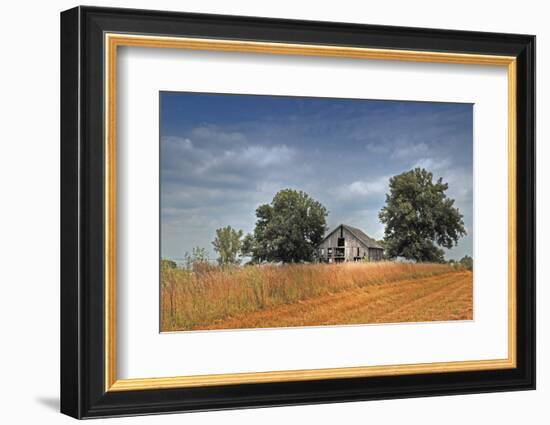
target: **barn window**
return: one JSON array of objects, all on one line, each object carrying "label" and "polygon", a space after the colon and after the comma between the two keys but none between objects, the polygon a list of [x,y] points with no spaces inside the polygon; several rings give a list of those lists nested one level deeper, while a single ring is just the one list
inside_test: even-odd
[{"label": "barn window", "polygon": [[361,248],[357,247],[357,257],[361,256],[360,255],[360,249]]},{"label": "barn window", "polygon": [[332,248],[328,248],[327,251],[329,256],[330,255],[332,254]]},{"label": "barn window", "polygon": [[345,238],[338,238],[338,247],[344,247],[345,245]]},{"label": "barn window", "polygon": [[324,254],[324,248],[320,248],[322,249],[320,250],[321,252],[322,257]]}]

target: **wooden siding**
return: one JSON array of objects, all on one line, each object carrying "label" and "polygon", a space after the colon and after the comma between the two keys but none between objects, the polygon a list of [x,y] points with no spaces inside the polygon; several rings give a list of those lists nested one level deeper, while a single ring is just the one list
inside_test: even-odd
[{"label": "wooden siding", "polygon": [[[350,262],[351,261],[357,261],[366,258],[373,261],[377,261],[382,259],[383,250],[376,248],[367,248],[363,243],[344,227],[340,226],[335,230],[319,245],[319,254],[321,261],[327,262],[340,261]],[[343,248],[338,246],[338,239],[342,236],[343,236],[345,243]]]},{"label": "wooden siding", "polygon": [[383,250],[378,248],[369,248],[369,259],[373,261],[379,261],[383,259]]}]

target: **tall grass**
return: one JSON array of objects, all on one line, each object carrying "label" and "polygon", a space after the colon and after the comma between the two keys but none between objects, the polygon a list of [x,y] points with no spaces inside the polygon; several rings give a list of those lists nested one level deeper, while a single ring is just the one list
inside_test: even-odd
[{"label": "tall grass", "polygon": [[353,288],[357,288],[408,279],[418,279],[454,271],[449,265],[437,264],[406,264],[386,262],[374,263],[319,264],[311,265],[259,266],[224,268],[209,268],[198,271],[192,271],[175,268],[163,268],[161,272],[161,331],[187,330],[206,325],[237,315],[301,301],[307,299]]}]

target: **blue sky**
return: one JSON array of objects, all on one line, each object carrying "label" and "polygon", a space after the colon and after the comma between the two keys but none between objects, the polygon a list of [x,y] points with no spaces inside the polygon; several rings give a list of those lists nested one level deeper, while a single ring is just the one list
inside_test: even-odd
[{"label": "blue sky", "polygon": [[383,207],[390,177],[418,166],[426,168],[449,183],[448,195],[456,200],[455,205],[463,215],[468,234],[456,247],[447,252],[447,258],[460,259],[464,254],[472,255],[473,214],[473,145],[473,105],[467,104],[291,97],[162,92],[160,96],[161,202],[161,255],[165,258],[180,259],[195,246],[206,248],[213,260],[215,256],[211,244],[217,228],[228,225],[251,233],[256,220],[254,211],[260,204],[269,203],[277,191],[286,188],[303,190],[326,206],[329,212],[327,223],[330,228],[342,223],[358,227],[377,239],[382,238],[384,229],[378,218],[378,212]]}]

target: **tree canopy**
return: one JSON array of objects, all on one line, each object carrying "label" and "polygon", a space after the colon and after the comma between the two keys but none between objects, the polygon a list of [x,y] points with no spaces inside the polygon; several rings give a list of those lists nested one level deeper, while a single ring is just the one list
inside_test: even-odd
[{"label": "tree canopy", "polygon": [[168,259],[161,259],[161,270],[170,269],[175,269],[177,268],[177,264],[175,261]]},{"label": "tree canopy", "polygon": [[209,257],[207,252],[205,248],[199,247],[198,246],[193,248],[191,253],[185,251],[184,258],[184,268],[188,270],[195,271],[204,269],[209,266]]},{"label": "tree canopy", "polygon": [[460,259],[459,264],[463,266],[465,268],[469,270],[473,270],[473,259],[471,256],[467,255],[466,255]]},{"label": "tree canopy", "polygon": [[304,192],[291,189],[284,189],[277,193],[270,204],[260,205],[256,210],[257,220],[253,235],[247,235],[244,240],[243,251],[247,252],[252,256],[254,261],[281,261],[287,263],[312,261],[315,257],[316,249],[322,240],[326,229],[326,222],[327,210],[321,203],[313,199]]},{"label": "tree canopy", "polygon": [[240,263],[239,255],[241,250],[243,231],[233,229],[230,225],[216,230],[216,236],[212,244],[214,246],[214,250],[218,253],[218,264],[222,266],[227,265],[235,265]]},{"label": "tree canopy", "polygon": [[444,251],[439,247],[451,248],[458,243],[459,239],[466,234],[462,215],[454,205],[454,200],[449,198],[445,193],[448,188],[448,184],[443,182],[442,177],[434,182],[432,173],[422,168],[417,168],[390,178],[389,192],[386,196],[386,204],[379,213],[379,217],[385,228],[384,245],[386,249],[386,255],[391,258],[402,257],[420,262],[444,262]]}]

